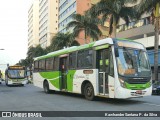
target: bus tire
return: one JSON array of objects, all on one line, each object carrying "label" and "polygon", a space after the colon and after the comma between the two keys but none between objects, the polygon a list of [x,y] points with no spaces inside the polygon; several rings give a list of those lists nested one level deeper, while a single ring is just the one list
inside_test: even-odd
[{"label": "bus tire", "polygon": [[44,88],[44,92],[48,94],[50,93],[49,85],[47,81],[44,81],[43,88]]},{"label": "bus tire", "polygon": [[87,100],[93,101],[94,99],[94,89],[91,83],[87,83],[84,88],[84,95]]}]

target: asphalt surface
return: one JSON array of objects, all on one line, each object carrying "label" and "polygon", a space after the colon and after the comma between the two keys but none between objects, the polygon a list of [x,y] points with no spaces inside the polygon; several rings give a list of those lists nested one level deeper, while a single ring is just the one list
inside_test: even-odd
[{"label": "asphalt surface", "polygon": [[[0,111],[160,111],[160,96],[149,96],[141,98],[135,98],[123,100],[112,99],[102,98],[97,97],[95,101],[89,101],[85,99],[82,95],[61,92],[57,92],[49,94],[45,94],[42,89],[34,86],[30,84],[25,85],[24,87],[20,86],[14,86],[8,87],[3,83],[1,84],[0,85]],[[115,117],[99,117],[101,118],[95,117],[57,117],[59,118],[54,117],[52,118],[46,118],[44,119],[67,120],[75,120],[75,119],[79,120],[79,119],[83,120],[87,119],[88,120],[97,120],[101,119],[108,120],[112,119],[113,120],[120,119],[124,120],[133,119],[133,120],[137,119],[152,120],[152,119],[156,120],[160,119],[160,118],[156,117],[137,117],[139,118],[133,117],[119,117],[121,118]],[[24,118],[10,118],[10,119],[19,120],[24,119]],[[43,120],[44,118],[31,118],[33,119],[39,120]],[[0,120],[4,119],[8,120],[9,118],[0,118]],[[30,118],[25,118],[26,119],[32,119]]]}]

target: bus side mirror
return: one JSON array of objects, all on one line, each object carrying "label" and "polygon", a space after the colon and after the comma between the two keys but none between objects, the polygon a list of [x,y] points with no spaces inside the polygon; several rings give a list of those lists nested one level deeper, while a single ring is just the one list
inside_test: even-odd
[{"label": "bus side mirror", "polygon": [[115,49],[115,57],[119,57],[119,54],[117,46]]}]

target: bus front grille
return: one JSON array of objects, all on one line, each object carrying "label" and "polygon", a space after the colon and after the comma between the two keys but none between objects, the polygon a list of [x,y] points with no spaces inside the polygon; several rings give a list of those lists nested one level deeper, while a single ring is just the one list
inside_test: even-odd
[{"label": "bus front grille", "polygon": [[127,82],[127,83],[132,84],[145,84],[150,81],[147,79],[129,79]]}]

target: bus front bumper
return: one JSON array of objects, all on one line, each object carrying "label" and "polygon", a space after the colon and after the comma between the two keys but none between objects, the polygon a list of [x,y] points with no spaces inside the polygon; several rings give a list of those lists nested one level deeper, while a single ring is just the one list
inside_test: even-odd
[{"label": "bus front bumper", "polygon": [[23,85],[27,84],[28,80],[25,80],[21,81],[8,81],[8,85],[19,85],[23,84]]},{"label": "bus front bumper", "polygon": [[147,96],[151,96],[152,92],[152,87],[147,88],[142,90],[132,90],[120,87],[119,86],[116,90],[115,98],[123,98],[121,99],[125,98],[123,99],[128,98],[140,97]]}]

